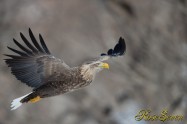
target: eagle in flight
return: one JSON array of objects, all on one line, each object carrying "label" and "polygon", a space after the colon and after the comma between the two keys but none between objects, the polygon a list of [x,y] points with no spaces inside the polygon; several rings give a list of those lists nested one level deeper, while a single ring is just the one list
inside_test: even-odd
[{"label": "eagle in flight", "polygon": [[8,49],[19,55],[10,55],[4,54],[10,58],[4,60],[11,69],[12,74],[19,80],[24,83],[33,88],[32,92],[21,97],[14,99],[11,104],[11,110],[14,110],[21,106],[24,103],[34,103],[44,98],[66,93],[86,86],[90,84],[93,80],[96,74],[103,69],[108,69],[109,65],[104,62],[110,58],[124,55],[126,49],[126,45],[124,39],[120,37],[118,42],[113,49],[109,49],[106,53],[102,53],[96,60],[86,62],[81,65],[77,67],[70,67],[62,60],[55,57],[51,54],[44,41],[41,35],[39,33],[39,39],[40,43],[38,43],[30,28],[29,29],[29,35],[31,39],[32,43],[28,41],[26,37],[20,32],[20,36],[25,44],[24,46],[14,39],[13,40],[16,45],[21,49],[19,51],[8,46]]}]

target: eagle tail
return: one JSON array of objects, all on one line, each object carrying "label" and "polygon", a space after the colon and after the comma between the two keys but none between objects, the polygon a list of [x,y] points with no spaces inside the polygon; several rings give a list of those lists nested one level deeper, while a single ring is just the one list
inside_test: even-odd
[{"label": "eagle tail", "polygon": [[23,104],[22,99],[23,99],[33,93],[28,93],[30,94],[27,94],[18,98],[14,99],[11,104],[11,110],[14,110],[18,108]]}]

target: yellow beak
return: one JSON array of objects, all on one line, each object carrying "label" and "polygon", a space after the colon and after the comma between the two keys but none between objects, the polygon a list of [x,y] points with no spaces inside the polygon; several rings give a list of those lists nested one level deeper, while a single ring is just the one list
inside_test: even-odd
[{"label": "yellow beak", "polygon": [[108,63],[102,63],[101,66],[101,68],[104,68],[109,69],[109,67]]}]

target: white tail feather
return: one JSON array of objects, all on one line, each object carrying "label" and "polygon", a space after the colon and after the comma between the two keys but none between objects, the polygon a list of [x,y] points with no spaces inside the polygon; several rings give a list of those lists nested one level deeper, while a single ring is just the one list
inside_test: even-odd
[{"label": "white tail feather", "polygon": [[14,99],[11,104],[11,110],[14,110],[20,107],[22,104],[20,101],[25,97],[32,93],[33,92],[30,93],[25,95],[21,97]]}]

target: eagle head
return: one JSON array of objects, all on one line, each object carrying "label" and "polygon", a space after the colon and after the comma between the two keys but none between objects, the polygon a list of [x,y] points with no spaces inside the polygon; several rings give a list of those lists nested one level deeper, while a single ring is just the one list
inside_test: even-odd
[{"label": "eagle head", "polygon": [[95,76],[95,74],[103,69],[109,69],[109,64],[104,62],[98,61],[92,61],[84,63],[81,67],[81,75],[83,75],[83,78],[88,79],[93,79]]}]

